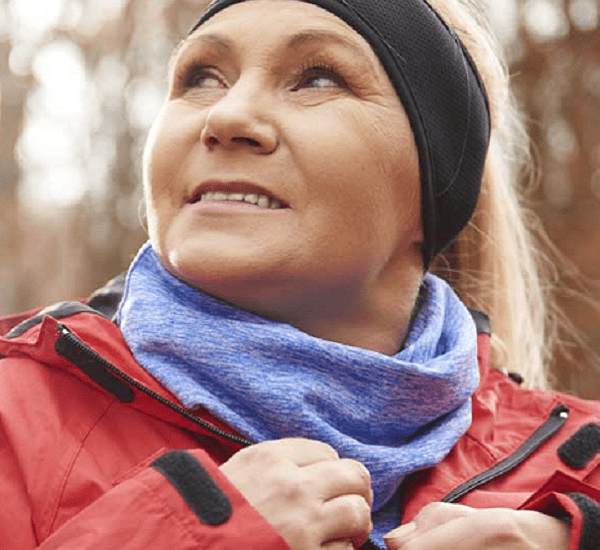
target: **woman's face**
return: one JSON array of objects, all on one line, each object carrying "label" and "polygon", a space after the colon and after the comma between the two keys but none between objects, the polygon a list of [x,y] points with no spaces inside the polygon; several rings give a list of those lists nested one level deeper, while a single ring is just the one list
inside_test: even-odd
[{"label": "woman's face", "polygon": [[173,57],[168,98],[150,134],[145,153],[145,190],[150,238],[166,267],[179,278],[200,289],[245,309],[293,323],[311,333],[309,316],[372,315],[373,306],[386,292],[407,289],[409,309],[422,274],[421,255],[420,191],[417,154],[407,117],[380,63],[365,40],[340,19],[317,6],[294,0],[247,0],[220,11],[191,35]]}]

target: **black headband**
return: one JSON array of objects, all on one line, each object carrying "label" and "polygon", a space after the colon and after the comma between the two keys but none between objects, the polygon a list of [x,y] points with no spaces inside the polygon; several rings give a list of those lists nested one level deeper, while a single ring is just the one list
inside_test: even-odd
[{"label": "black headband", "polygon": [[[459,40],[437,13],[425,0],[301,0],[325,9],[340,18],[367,40],[384,67],[407,113],[415,139],[419,155],[424,239],[423,259],[426,269],[434,256],[449,244],[469,221],[477,202],[490,133],[490,119],[487,96],[471,57]],[[201,17],[191,30],[190,34],[216,13],[243,0],[216,0]]]}]

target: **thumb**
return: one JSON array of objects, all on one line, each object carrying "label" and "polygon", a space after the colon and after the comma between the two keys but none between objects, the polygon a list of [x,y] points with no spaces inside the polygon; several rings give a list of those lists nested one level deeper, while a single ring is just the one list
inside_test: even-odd
[{"label": "thumb", "polygon": [[414,521],[403,525],[387,533],[383,538],[388,550],[400,550],[402,546],[417,535],[418,526]]},{"label": "thumb", "polygon": [[403,525],[391,531],[384,536],[384,540],[389,550],[398,550],[411,539],[428,531],[448,522],[465,516],[474,512],[475,510],[469,507],[455,504],[439,503],[432,503],[423,508],[417,515],[412,522]]}]

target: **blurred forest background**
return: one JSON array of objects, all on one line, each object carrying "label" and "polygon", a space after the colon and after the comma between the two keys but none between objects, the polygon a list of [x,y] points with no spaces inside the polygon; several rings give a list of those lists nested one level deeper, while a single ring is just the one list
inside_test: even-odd
[{"label": "blurred forest background", "polygon": [[[126,267],[145,238],[139,214],[141,154],[146,133],[161,104],[166,85],[165,65],[174,46],[201,12],[206,0],[0,0],[0,314],[7,314],[66,299],[85,296]],[[516,93],[528,116],[529,128],[541,169],[540,184],[533,203],[554,243],[581,271],[600,300],[600,0],[489,0],[489,16],[508,55]],[[558,387],[589,398],[600,398],[600,363],[579,369],[559,357],[554,368]],[[574,323],[580,327],[591,346],[600,354],[600,315],[582,301],[571,298],[566,288],[561,302]],[[585,352],[573,348],[574,359],[582,358]]]}]

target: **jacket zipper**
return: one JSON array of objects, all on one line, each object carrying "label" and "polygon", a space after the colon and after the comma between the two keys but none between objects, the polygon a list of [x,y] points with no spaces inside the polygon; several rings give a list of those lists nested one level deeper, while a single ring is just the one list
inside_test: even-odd
[{"label": "jacket zipper", "polygon": [[[254,444],[251,440],[232,434],[220,429],[190,413],[190,412],[151,390],[128,375],[109,362],[89,347],[69,330],[64,324],[58,324],[59,340],[75,347],[89,359],[115,375],[122,380],[166,406],[197,425],[221,437],[233,442],[244,446],[248,446]],[[60,355],[63,356],[61,352],[57,350]]]},{"label": "jacket zipper", "polygon": [[[519,465],[564,426],[569,416],[569,409],[565,404],[559,404],[552,410],[547,420],[511,455],[491,468],[477,475],[456,488],[440,500],[445,503],[452,503],[471,491],[505,474]],[[219,436],[247,447],[254,443],[250,440],[230,434],[197,417],[175,404],[149,389],[107,361],[78,338],[64,324],[58,324],[58,330],[61,338],[87,355],[91,360],[96,362],[129,384],[203,428]],[[371,539],[362,546],[362,550],[380,549]]]},{"label": "jacket zipper", "polygon": [[511,455],[491,468],[477,475],[448,493],[441,501],[445,503],[452,503],[471,491],[503,475],[518,466],[544,443],[560,430],[567,421],[569,414],[569,410],[567,406],[563,404],[558,404],[551,412],[548,418],[515,452]]},{"label": "jacket zipper", "polygon": [[[511,455],[491,468],[477,475],[456,488],[442,498],[440,502],[449,503],[454,502],[469,492],[505,474],[519,465],[544,443],[559,431],[567,421],[570,412],[566,405],[560,404],[553,409],[545,422]],[[360,550],[381,550],[379,546],[370,539],[362,546]]]}]

